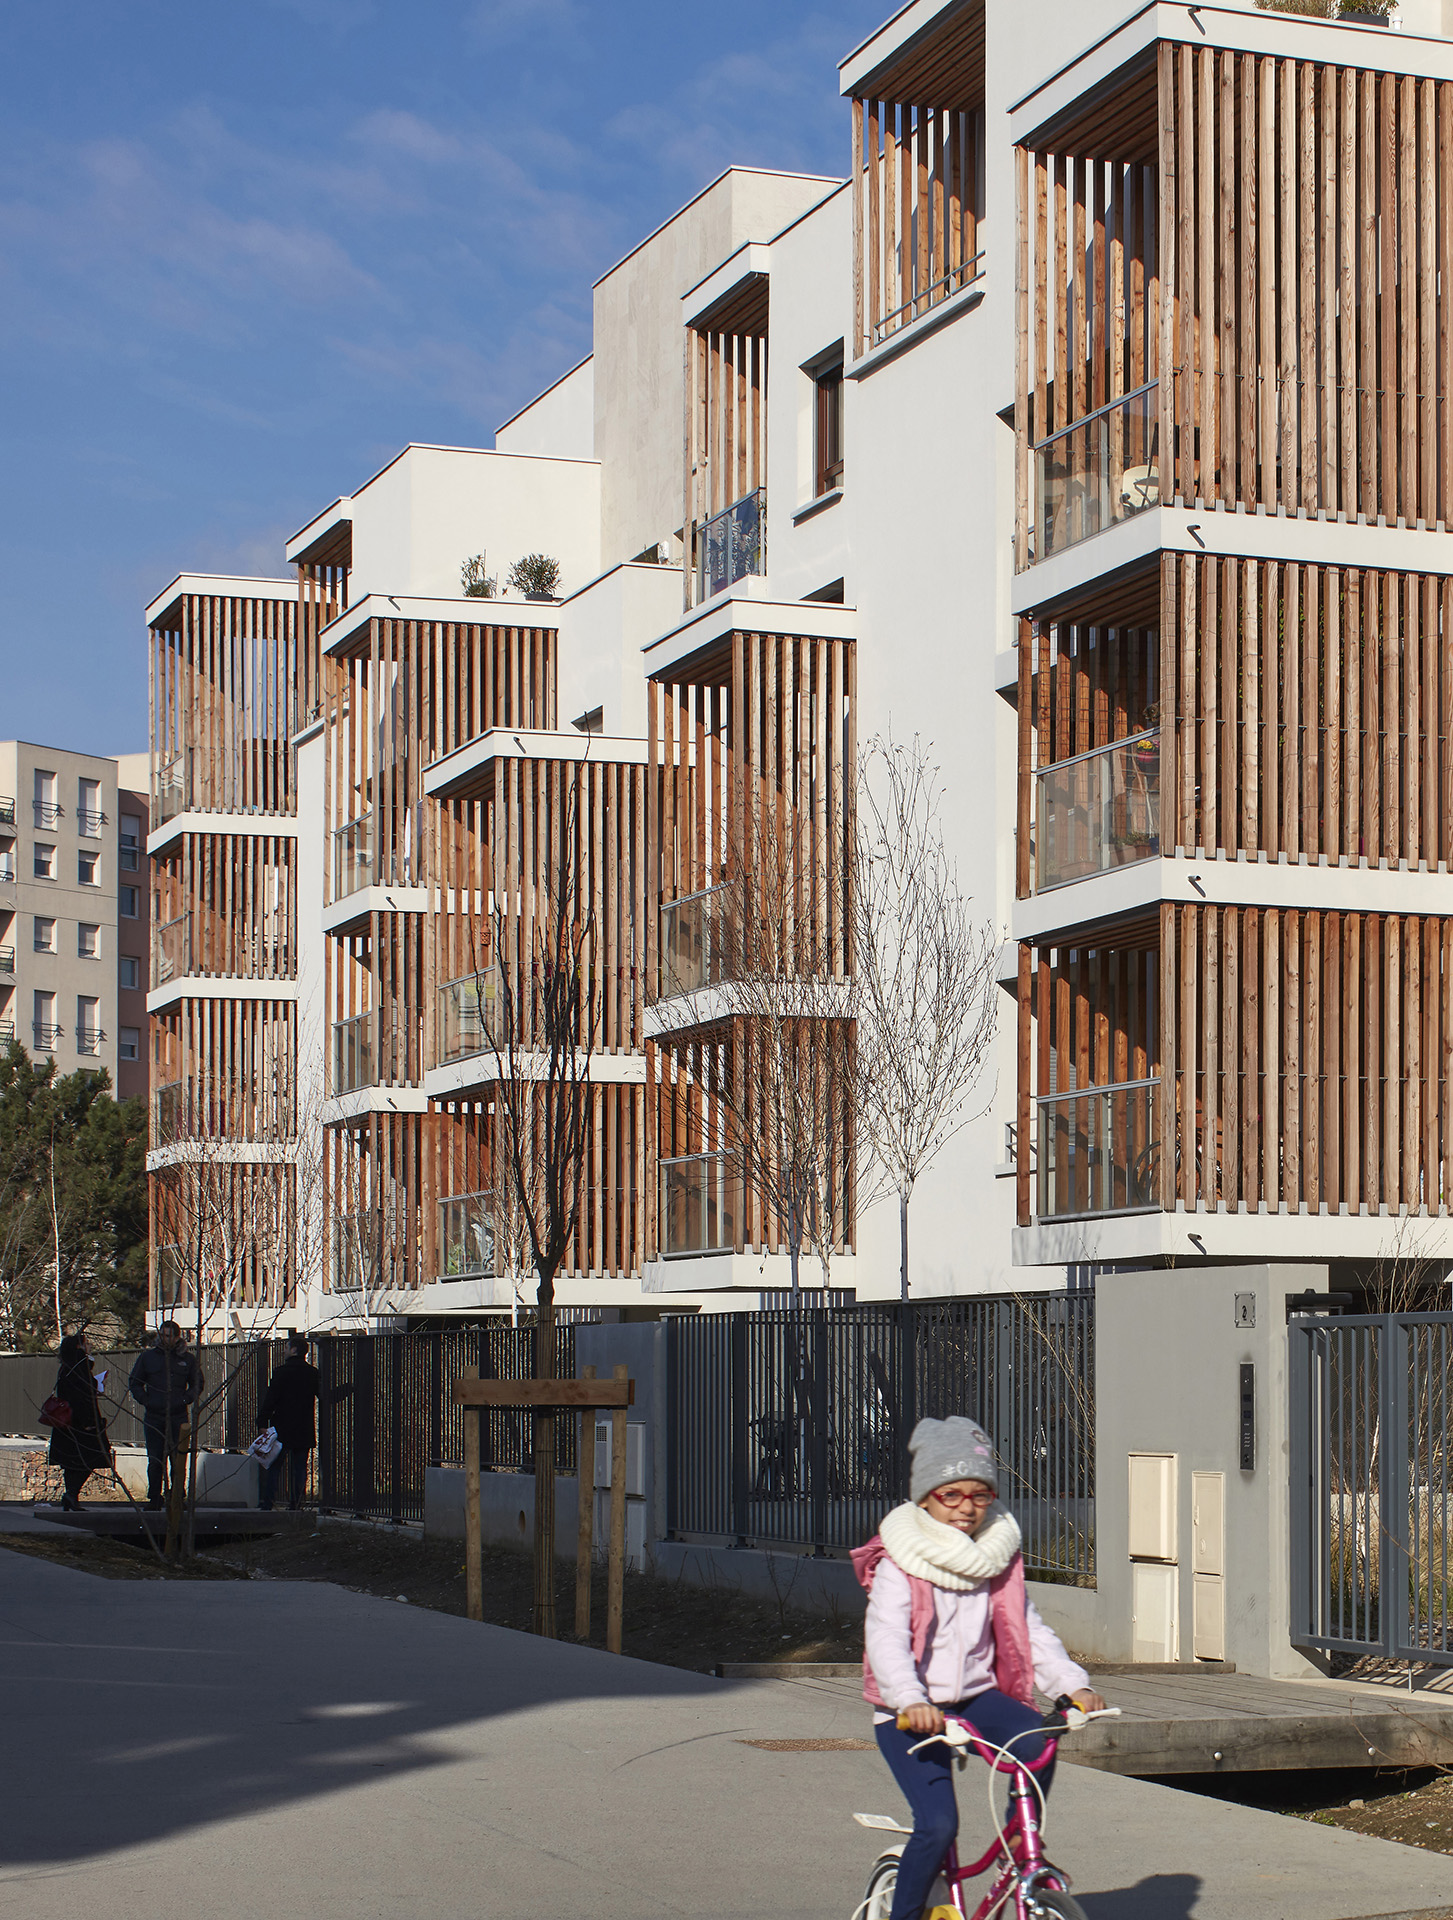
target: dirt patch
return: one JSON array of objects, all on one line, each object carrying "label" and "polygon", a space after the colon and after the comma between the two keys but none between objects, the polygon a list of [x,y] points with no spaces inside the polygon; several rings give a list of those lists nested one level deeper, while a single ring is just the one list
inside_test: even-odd
[{"label": "dirt patch", "polygon": [[[627,1655],[698,1671],[709,1671],[720,1662],[857,1660],[861,1657],[861,1622],[750,1599],[726,1587],[705,1588],[645,1573],[625,1576],[622,1648]],[[287,1532],[245,1543],[203,1546],[196,1563],[198,1576],[328,1581],[355,1591],[460,1616],[466,1611],[463,1542],[425,1539],[413,1530],[323,1521],[316,1532]],[[162,1571],[154,1556],[140,1548],[86,1535],[59,1538],[24,1534],[0,1536],[0,1545],[111,1577],[156,1578]],[[534,1586],[529,1552],[493,1544],[483,1550],[485,1620],[521,1630],[529,1630]],[[574,1639],[574,1568],[562,1562],[557,1593],[557,1617],[563,1639]],[[593,1578],[591,1645],[604,1646],[607,1581],[603,1565]]]},{"label": "dirt patch", "polygon": [[1453,1778],[1432,1768],[1414,1769],[1345,1769],[1268,1771],[1238,1775],[1161,1775],[1159,1784],[1262,1809],[1443,1854],[1453,1855]]},{"label": "dirt patch", "polygon": [[164,1565],[151,1550],[101,1536],[57,1529],[56,1534],[0,1533],[0,1547],[63,1566],[109,1578],[134,1579],[195,1578],[207,1580],[238,1577],[233,1573],[205,1559],[176,1568]]}]

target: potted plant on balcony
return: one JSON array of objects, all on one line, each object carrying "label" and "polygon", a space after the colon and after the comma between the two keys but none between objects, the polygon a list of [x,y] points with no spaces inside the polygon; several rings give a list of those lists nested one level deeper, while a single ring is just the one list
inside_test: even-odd
[{"label": "potted plant on balcony", "polygon": [[507,576],[507,586],[532,601],[554,601],[558,594],[561,571],[558,560],[542,553],[532,552],[524,556],[513,564]]},{"label": "potted plant on balcony", "polygon": [[480,553],[465,560],[461,568],[461,585],[465,597],[494,598],[497,593],[497,581],[486,573],[485,555]]}]

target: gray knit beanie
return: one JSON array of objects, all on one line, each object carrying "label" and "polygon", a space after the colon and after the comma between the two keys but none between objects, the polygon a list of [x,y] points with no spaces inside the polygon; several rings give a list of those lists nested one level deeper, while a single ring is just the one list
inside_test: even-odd
[{"label": "gray knit beanie", "polygon": [[986,1483],[998,1494],[998,1470],[991,1439],[975,1421],[958,1415],[944,1419],[925,1418],[917,1423],[908,1442],[912,1458],[910,1498],[916,1504],[942,1484],[961,1479],[972,1479]]}]

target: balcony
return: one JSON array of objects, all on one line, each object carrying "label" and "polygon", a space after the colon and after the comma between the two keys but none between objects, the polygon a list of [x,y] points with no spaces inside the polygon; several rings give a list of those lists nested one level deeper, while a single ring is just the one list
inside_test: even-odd
[{"label": "balcony", "polygon": [[448,1196],[439,1201],[440,1280],[447,1281],[494,1276],[496,1269],[496,1247],[494,1217],[494,1195],[488,1191]]},{"label": "balcony", "polygon": [[0,857],[0,884],[13,884],[16,879],[16,869],[13,857]]},{"label": "balcony", "polygon": [[94,1056],[99,1055],[106,1038],[104,1030],[84,1027],[77,1027],[76,1032],[76,1047],[78,1054],[85,1056]]},{"label": "balcony", "polygon": [[750,575],[766,575],[766,534],[765,487],[758,487],[698,527],[698,598],[702,600],[721,592]]},{"label": "balcony", "polygon": [[159,924],[153,932],[152,987],[161,987],[176,977],[184,976],[191,971],[190,946],[191,916],[189,911]]},{"label": "balcony", "polygon": [[372,1013],[364,1013],[334,1024],[332,1031],[332,1065],[331,1090],[334,1097],[372,1086],[377,1082]]},{"label": "balcony", "polygon": [[1036,771],[1035,887],[1040,892],[1157,856],[1160,850],[1160,731],[1153,729]]},{"label": "balcony", "polygon": [[727,919],[729,914],[728,887],[720,886],[675,900],[661,909],[661,947],[659,997],[663,1000],[719,984],[725,976]]},{"label": "balcony", "polygon": [[340,900],[371,884],[373,875],[373,825],[371,813],[359,817],[334,830],[334,874],[333,897]]},{"label": "balcony", "polygon": [[1160,504],[1158,383],[1150,383],[1040,441],[1033,450],[1035,498],[1029,557],[1032,561],[1045,559]]},{"label": "balcony", "polygon": [[1158,1161],[1159,1078],[1038,1098],[1038,1215],[1041,1220],[1084,1218],[1145,1211],[1159,1206]]},{"label": "balcony", "polygon": [[189,801],[190,777],[190,750],[183,750],[159,765],[157,776],[157,824],[164,824],[187,808]]},{"label": "balcony", "polygon": [[16,803],[13,797],[0,795],[0,830],[9,829],[13,830],[16,823]]},{"label": "balcony", "polygon": [[59,1025],[45,1022],[32,1022],[32,1031],[35,1050],[39,1052],[53,1052],[59,1044],[63,1031]]},{"label": "balcony", "polygon": [[740,1177],[732,1168],[728,1154],[717,1152],[661,1160],[660,1253],[667,1260],[735,1250],[740,1194]]},{"label": "balcony", "polygon": [[82,808],[77,810],[77,828],[79,834],[89,837],[99,837],[108,817],[101,811]]},{"label": "balcony", "polygon": [[871,327],[871,345],[877,347],[899,330],[928,312],[934,307],[984,278],[985,255],[981,252],[964,261],[925,286],[880,319],[873,320]]},{"label": "balcony", "polygon": [[153,1097],[153,1145],[160,1146],[173,1143],[181,1136],[183,1111],[183,1083],[179,1080],[158,1087]]},{"label": "balcony", "polygon": [[485,1052],[498,1036],[497,1028],[499,1007],[496,971],[492,968],[462,976],[442,984],[437,989],[436,1065],[441,1066]]},{"label": "balcony", "polygon": [[63,809],[56,803],[36,800],[33,804],[34,824],[37,828],[48,829],[54,828],[63,815]]},{"label": "balcony", "polygon": [[11,1045],[15,1039],[15,1022],[12,1018],[0,1020],[0,1045]]},{"label": "balcony", "polygon": [[331,1290],[335,1292],[360,1292],[371,1278],[378,1261],[380,1232],[380,1217],[374,1210],[365,1210],[351,1214],[338,1214],[334,1221]]},{"label": "balcony", "polygon": [[15,974],[15,949],[13,945],[0,946],[0,977],[6,977],[13,978]]}]

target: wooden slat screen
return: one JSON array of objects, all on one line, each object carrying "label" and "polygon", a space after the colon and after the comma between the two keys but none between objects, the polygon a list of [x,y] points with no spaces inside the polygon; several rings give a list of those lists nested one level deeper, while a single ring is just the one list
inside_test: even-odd
[{"label": "wooden slat screen", "polygon": [[[181,933],[187,961],[176,970],[202,976],[288,981],[296,977],[296,838],[277,835],[185,834],[151,859],[153,930],[186,917]],[[153,964],[152,986],[163,985]]]}]

